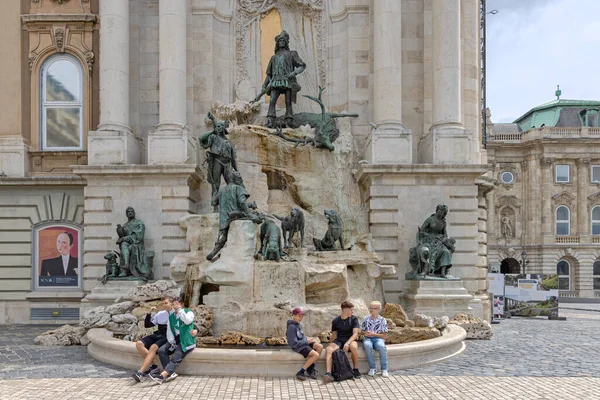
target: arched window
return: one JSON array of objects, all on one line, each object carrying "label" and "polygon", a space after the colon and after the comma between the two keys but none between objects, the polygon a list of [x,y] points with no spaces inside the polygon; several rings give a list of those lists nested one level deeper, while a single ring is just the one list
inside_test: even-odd
[{"label": "arched window", "polygon": [[591,217],[591,229],[592,235],[600,235],[600,206],[596,206],[592,208]]},{"label": "arched window", "polygon": [[565,236],[570,236],[570,211],[568,207],[560,205],[556,209],[556,235]]},{"label": "arched window", "polygon": [[59,54],[48,58],[44,63],[40,71],[41,85],[40,95],[41,123],[41,149],[50,151],[73,150],[83,149],[83,70],[80,63],[72,56],[65,54]]},{"label": "arched window", "polygon": [[600,260],[598,260],[594,262],[593,267],[593,286],[594,290],[600,290]]},{"label": "arched window", "polygon": [[557,264],[558,286],[559,290],[570,290],[571,286],[570,285],[570,278],[571,266],[569,262],[565,260],[560,260]]}]

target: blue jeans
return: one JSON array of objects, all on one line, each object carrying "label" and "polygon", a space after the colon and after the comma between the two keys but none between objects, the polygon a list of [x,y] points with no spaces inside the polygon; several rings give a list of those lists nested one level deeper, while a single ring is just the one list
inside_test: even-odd
[{"label": "blue jeans", "polygon": [[387,355],[387,351],[384,339],[377,337],[364,337],[363,341],[363,345],[367,358],[368,363],[370,369],[376,369],[376,364],[374,354],[374,349],[378,351],[379,353],[381,368],[381,370],[387,370],[388,366]]}]

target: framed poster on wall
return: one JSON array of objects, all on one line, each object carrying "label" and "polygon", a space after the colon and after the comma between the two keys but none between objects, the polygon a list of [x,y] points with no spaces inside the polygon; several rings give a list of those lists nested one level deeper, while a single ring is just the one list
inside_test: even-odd
[{"label": "framed poster on wall", "polygon": [[59,223],[36,227],[33,232],[34,236],[32,254],[34,281],[34,290],[50,290],[54,291],[71,290],[77,290],[81,288],[82,241],[82,229],[76,225]]}]

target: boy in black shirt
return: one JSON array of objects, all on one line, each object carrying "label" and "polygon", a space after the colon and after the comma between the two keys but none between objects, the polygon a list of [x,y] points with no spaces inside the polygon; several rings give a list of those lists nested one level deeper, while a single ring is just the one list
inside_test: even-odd
[{"label": "boy in black shirt", "polygon": [[353,373],[356,378],[360,377],[360,373],[358,369],[358,346],[357,341],[359,333],[359,322],[357,317],[352,315],[353,311],[354,305],[348,301],[344,301],[341,305],[341,315],[335,318],[332,322],[332,329],[331,341],[326,350],[326,365],[327,371],[323,379],[325,383],[333,381],[332,368],[332,356],[335,351],[341,348],[345,351],[350,351],[354,368]]}]

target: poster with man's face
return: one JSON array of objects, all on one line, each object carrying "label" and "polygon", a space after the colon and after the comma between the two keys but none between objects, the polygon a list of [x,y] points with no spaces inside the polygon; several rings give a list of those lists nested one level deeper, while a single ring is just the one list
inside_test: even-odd
[{"label": "poster with man's face", "polygon": [[80,237],[80,231],[68,226],[54,225],[39,229],[37,232],[37,264],[36,269],[37,277],[36,281],[39,288],[49,288],[54,287],[61,288],[77,288],[80,284],[80,247],[79,243]]}]

